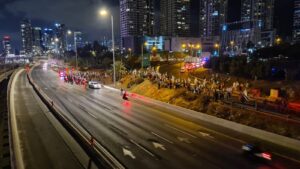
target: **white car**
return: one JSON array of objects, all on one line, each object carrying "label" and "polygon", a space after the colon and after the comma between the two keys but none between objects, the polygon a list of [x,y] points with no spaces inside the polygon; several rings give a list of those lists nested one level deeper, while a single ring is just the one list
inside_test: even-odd
[{"label": "white car", "polygon": [[90,87],[88,88],[95,89],[100,89],[101,87],[100,83],[99,83],[95,81],[89,81],[88,86]]}]

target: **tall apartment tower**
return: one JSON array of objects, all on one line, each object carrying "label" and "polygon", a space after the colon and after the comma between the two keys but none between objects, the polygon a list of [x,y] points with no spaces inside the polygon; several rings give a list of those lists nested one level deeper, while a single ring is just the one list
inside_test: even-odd
[{"label": "tall apartment tower", "polygon": [[273,23],[274,21],[274,0],[242,0],[241,7],[241,20],[242,22],[253,21],[257,22],[259,26],[260,26],[262,30],[270,30],[274,29]]},{"label": "tall apartment tower", "polygon": [[26,54],[28,54],[32,53],[32,49],[33,43],[32,45],[33,40],[32,35],[32,30],[31,21],[28,19],[24,19],[21,23],[21,31],[22,43],[22,47]]},{"label": "tall apartment tower", "polygon": [[39,27],[33,27],[32,29],[32,33],[33,37],[32,35],[33,39],[32,37],[33,43],[32,41],[33,46],[32,48],[34,49],[32,50],[38,53],[40,53],[42,50],[42,29]]},{"label": "tall apartment tower", "polygon": [[55,45],[54,46],[55,35],[53,29],[49,28],[44,28],[42,31],[42,44],[43,48],[47,50],[51,50],[53,49]]},{"label": "tall apartment tower", "polygon": [[12,53],[11,43],[11,39],[10,36],[4,36],[3,39],[2,44],[3,42],[4,55],[7,55]]},{"label": "tall apartment tower", "polygon": [[161,35],[166,36],[170,36],[187,37],[191,35],[191,17],[190,19],[191,0],[160,0],[160,31]]},{"label": "tall apartment tower", "polygon": [[65,24],[60,24],[56,23],[55,26],[55,30],[54,28],[55,35],[58,40],[58,46],[57,44],[58,50],[61,54],[62,53],[67,50],[66,39],[66,28]]},{"label": "tall apartment tower", "polygon": [[295,0],[294,5],[294,16],[293,20],[294,18],[293,29],[293,40],[295,43],[299,43],[300,41],[300,0]]},{"label": "tall apartment tower", "polygon": [[123,48],[136,48],[137,43],[138,39],[143,36],[152,36],[154,33],[154,0],[120,0],[120,17],[121,39],[121,43]]},{"label": "tall apartment tower", "polygon": [[221,29],[224,24],[225,24],[227,16],[227,11],[228,1],[226,0],[201,0],[199,6],[200,4],[199,11],[200,11],[199,16],[200,14],[199,20],[200,36],[211,40],[219,40],[221,35]]}]

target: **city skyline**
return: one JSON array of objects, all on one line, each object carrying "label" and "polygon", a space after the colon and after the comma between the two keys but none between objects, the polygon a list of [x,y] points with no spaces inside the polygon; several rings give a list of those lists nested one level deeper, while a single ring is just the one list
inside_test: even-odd
[{"label": "city skyline", "polygon": [[[32,7],[21,8],[23,2],[16,0],[13,1],[8,1],[0,2],[0,9],[2,9],[0,13],[0,21],[4,23],[0,28],[0,36],[2,37],[6,35],[10,36],[13,49],[21,49],[21,35],[19,25],[24,16],[31,18],[33,27],[51,27],[55,22],[64,23],[71,29],[78,29],[87,33],[87,40],[92,41],[101,39],[105,36],[110,38],[110,31],[106,28],[109,28],[109,20],[98,17],[97,15],[97,11],[101,7],[106,7],[112,9],[115,19],[115,30],[117,39],[120,35],[119,16],[119,0],[107,1],[102,1],[98,2],[93,0],[76,5],[72,5],[69,0],[59,1],[51,1],[52,5],[57,7],[57,9],[53,8],[49,8],[41,7],[46,9],[37,17],[38,12],[43,10],[33,10],[29,8],[40,8],[41,5],[34,0],[30,0],[28,4],[32,3]],[[286,12],[281,15],[275,13],[274,26],[279,27],[277,30],[279,35],[291,37],[292,33],[291,29],[292,25],[286,24],[280,24],[284,22],[290,22],[291,19],[283,19],[284,16],[289,15],[293,12]],[[240,19],[239,17],[235,15],[240,8],[240,4],[237,5],[235,1],[229,0],[228,13],[227,21],[232,21]],[[56,15],[48,15],[52,13],[63,14],[64,8],[78,10],[81,15],[80,19],[72,17],[72,12],[66,12],[66,15],[60,17]],[[276,1],[277,7],[275,4],[275,11],[279,11],[283,8],[289,7],[292,0],[289,0],[285,2]],[[92,22],[85,21],[87,16]]]}]

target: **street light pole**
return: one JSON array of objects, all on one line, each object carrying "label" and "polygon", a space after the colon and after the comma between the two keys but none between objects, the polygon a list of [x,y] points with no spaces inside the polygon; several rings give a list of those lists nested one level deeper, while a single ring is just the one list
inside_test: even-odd
[{"label": "street light pole", "polygon": [[146,42],[141,45],[142,59],[141,64],[142,70],[144,67],[144,47],[148,45],[148,43]]},{"label": "street light pole", "polygon": [[141,62],[141,67],[143,70],[144,64],[144,44],[142,44],[141,49],[142,54],[141,59],[142,59]]},{"label": "street light pole", "polygon": [[112,45],[113,59],[113,78],[114,86],[116,86],[116,77],[115,62],[115,48],[114,33],[114,20],[113,15],[111,15],[111,19],[112,31]]},{"label": "street light pole", "polygon": [[77,46],[77,41],[76,34],[79,32],[74,32],[74,36],[73,34],[74,38],[74,43],[75,57],[75,62],[76,70],[78,70],[78,59]]},{"label": "street light pole", "polygon": [[[113,81],[115,87],[116,85],[116,77],[115,62],[115,48],[114,33],[114,19],[112,13],[111,15],[111,27],[112,31],[111,29],[112,35],[112,44],[113,60]],[[104,9],[100,10],[100,15],[102,16],[106,16],[108,15],[108,11]]]}]

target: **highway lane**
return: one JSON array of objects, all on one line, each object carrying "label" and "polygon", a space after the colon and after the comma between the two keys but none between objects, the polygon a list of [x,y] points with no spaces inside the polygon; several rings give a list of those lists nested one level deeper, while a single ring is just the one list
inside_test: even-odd
[{"label": "highway lane", "polygon": [[54,102],[64,109],[66,114],[71,118],[75,118],[86,128],[125,165],[129,168],[243,168],[299,168],[299,164],[280,158],[270,165],[254,163],[241,156],[240,148],[242,143],[232,138],[213,131],[197,123],[186,120],[173,115],[175,113],[162,107],[152,105],[143,101],[136,101],[124,102],[119,94],[108,89],[94,90],[85,89],[81,87],[64,83],[55,72],[48,70],[43,70],[37,67],[32,73],[33,79]]},{"label": "highway lane", "polygon": [[[61,168],[68,169],[80,168],[84,168],[79,162],[76,157],[69,148],[61,136],[53,125],[48,118],[49,111],[43,103],[41,102],[31,86],[28,81],[25,71],[21,69],[21,73],[17,73],[12,84],[11,92],[12,102],[14,109],[10,112],[14,111],[17,124],[17,129],[16,131],[18,135],[20,144],[14,148],[19,148],[24,164],[24,168],[37,169],[57,169]],[[14,140],[18,139],[15,136]]]}]

